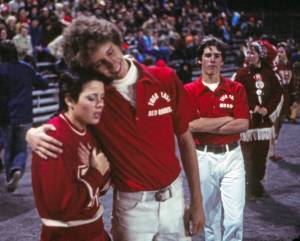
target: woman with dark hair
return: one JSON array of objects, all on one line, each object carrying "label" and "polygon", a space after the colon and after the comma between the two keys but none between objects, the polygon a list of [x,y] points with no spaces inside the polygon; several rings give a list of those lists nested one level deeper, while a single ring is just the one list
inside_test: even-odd
[{"label": "woman with dark hair", "polygon": [[275,139],[271,140],[270,153],[269,151],[270,160],[274,161],[278,161],[283,160],[283,157],[277,154],[276,153],[276,147],[277,141],[281,127],[285,119],[289,115],[290,109],[290,94],[291,90],[292,68],[292,64],[290,61],[290,52],[287,43],[283,42],[277,43],[277,55],[274,61],[275,69],[276,72],[280,78],[280,83],[283,90],[283,94],[284,100],[282,109],[279,116],[274,125],[275,129],[275,135],[276,133]]},{"label": "woman with dark hair", "polygon": [[107,158],[100,150],[87,125],[97,124],[99,122],[104,105],[104,85],[94,74],[81,71],[80,74],[67,74],[62,77],[60,89],[61,109],[61,113],[47,122],[53,125],[57,131],[48,131],[47,134],[60,140],[63,144],[63,152],[56,157],[46,161],[39,157],[37,154],[33,153],[32,172],[32,184],[37,208],[43,222],[41,237],[41,241],[106,241],[111,240],[104,229],[102,217],[103,211],[103,206],[97,201],[100,194],[109,188],[109,164]]},{"label": "woman with dark hair", "polygon": [[235,76],[235,80],[243,84],[247,93],[250,112],[251,116],[249,129],[245,132],[241,134],[241,146],[245,162],[246,176],[246,187],[247,197],[250,198],[262,197],[265,193],[264,188],[261,182],[263,179],[265,174],[267,157],[269,149],[270,141],[275,136],[274,127],[274,123],[279,116],[283,101],[282,95],[282,91],[279,80],[276,76],[272,66],[273,60],[276,54],[276,51],[274,47],[265,41],[255,41],[248,44],[247,57],[248,66],[238,70]]}]

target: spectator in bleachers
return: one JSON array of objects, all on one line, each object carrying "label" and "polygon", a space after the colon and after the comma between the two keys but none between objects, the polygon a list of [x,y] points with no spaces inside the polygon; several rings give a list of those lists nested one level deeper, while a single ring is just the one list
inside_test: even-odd
[{"label": "spectator in bleachers", "polygon": [[[62,34],[61,34],[52,41],[47,45],[47,50],[45,51],[49,51],[50,54],[55,57],[56,60],[59,61],[61,60],[63,56],[63,52],[62,48],[63,42],[64,39]],[[61,22],[63,27],[66,27],[71,23],[72,19],[70,16],[65,16],[59,21]]]},{"label": "spectator in bleachers", "polygon": [[35,18],[38,18],[39,16],[39,10],[38,5],[34,4],[28,9],[27,9],[29,12],[29,17],[31,20]]},{"label": "spectator in bleachers", "polygon": [[30,23],[30,19],[28,17],[28,12],[27,12],[25,7],[20,7],[22,8],[19,8],[17,15],[17,21],[18,25],[21,24],[28,24]]},{"label": "spectator in bleachers", "polygon": [[15,35],[17,31],[16,25],[17,23],[17,18],[15,16],[11,15],[9,15],[6,19],[5,21],[7,28],[8,39],[13,39],[13,38]]},{"label": "spectator in bleachers", "polygon": [[7,31],[6,27],[2,27],[4,28],[0,28],[0,42],[7,39],[8,37]]},{"label": "spectator in bleachers", "polygon": [[23,61],[26,56],[33,56],[33,50],[31,41],[31,37],[29,34],[29,26],[26,24],[21,24],[20,29],[19,27],[19,32],[18,34],[14,36],[13,41],[17,49],[19,58]]},{"label": "spectator in bleachers", "polygon": [[31,22],[29,28],[29,33],[31,38],[31,42],[33,50],[33,54],[35,57],[36,59],[38,49],[41,48],[42,44],[42,28],[39,23],[39,19],[37,17],[33,17],[31,20]]},{"label": "spectator in bleachers", "polygon": [[60,22],[59,23],[56,17],[52,15],[49,19],[46,20],[43,26],[42,31],[42,47],[47,47],[47,45],[62,33],[62,26]]},{"label": "spectator in bleachers", "polygon": [[55,9],[54,13],[58,19],[59,21],[63,19],[65,15],[64,7],[63,3],[58,2],[58,3],[55,4]]},{"label": "spectator in bleachers", "polygon": [[32,95],[33,85],[42,88],[47,88],[47,80],[37,73],[35,71],[29,64],[18,60],[17,48],[12,41],[7,40],[0,42],[0,58],[1,62],[0,69],[0,83],[5,86],[5,95],[7,98],[5,107],[6,109],[5,123],[3,123],[4,151],[4,159],[7,184],[7,191],[12,192],[16,189],[19,181],[25,170],[27,155],[27,145],[25,139],[25,135],[27,131],[31,126],[33,117],[32,110]]},{"label": "spectator in bleachers", "polygon": [[1,1],[0,4],[0,20],[3,21],[8,16],[10,12],[9,10],[9,6],[7,2],[5,2]]}]

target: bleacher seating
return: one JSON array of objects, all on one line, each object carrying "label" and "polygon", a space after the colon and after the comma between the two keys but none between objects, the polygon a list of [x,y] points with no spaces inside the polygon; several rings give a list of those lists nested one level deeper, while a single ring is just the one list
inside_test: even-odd
[{"label": "bleacher seating", "polygon": [[33,90],[33,116],[34,116],[33,120],[34,124],[39,124],[49,120],[52,115],[58,111],[59,107],[59,94],[58,81],[58,77],[55,70],[55,63],[45,62],[37,64],[38,71],[45,73],[45,77],[47,77],[49,81],[49,88],[46,90]]}]

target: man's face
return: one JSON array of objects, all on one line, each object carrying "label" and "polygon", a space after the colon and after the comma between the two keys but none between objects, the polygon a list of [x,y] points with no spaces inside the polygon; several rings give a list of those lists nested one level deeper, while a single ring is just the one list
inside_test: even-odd
[{"label": "man's face", "polygon": [[120,47],[109,41],[99,45],[96,49],[92,55],[91,53],[89,64],[93,69],[106,77],[112,80],[124,78],[126,75],[128,71],[128,65],[126,61],[123,57],[123,54],[120,48]]},{"label": "man's face", "polygon": [[199,63],[202,64],[202,74],[209,75],[207,76],[219,75],[221,70],[221,68],[224,62],[223,61],[221,51],[220,51],[214,46],[209,46],[204,49],[200,62],[199,60]]},{"label": "man's face", "polygon": [[26,37],[28,34],[28,29],[26,27],[22,27],[20,31],[20,34],[24,37]]},{"label": "man's face", "polygon": [[250,66],[251,65],[258,66],[260,64],[260,60],[259,55],[255,50],[255,49],[250,47],[250,48],[247,49],[247,60]]}]

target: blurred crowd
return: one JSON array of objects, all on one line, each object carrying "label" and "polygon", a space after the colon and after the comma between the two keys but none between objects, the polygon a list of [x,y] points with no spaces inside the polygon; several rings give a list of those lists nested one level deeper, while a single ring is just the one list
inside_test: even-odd
[{"label": "blurred crowd", "polygon": [[257,38],[261,36],[263,27],[262,21],[252,16],[248,16],[241,12],[232,12],[227,8],[226,1],[193,0],[187,1],[177,0],[173,1],[157,0],[136,0],[130,1],[100,0],[76,0],[70,1],[38,0],[0,0],[0,39],[13,39],[23,60],[32,58],[37,61],[52,60],[52,56],[61,57],[56,45],[52,46],[54,40],[61,35],[63,28],[79,15],[95,15],[112,21],[120,28],[124,37],[124,49],[131,54],[140,62],[152,63],[161,58],[167,62],[177,59],[185,60],[186,63],[195,58],[195,49],[204,35],[212,34],[230,43],[233,37],[240,36]]}]

